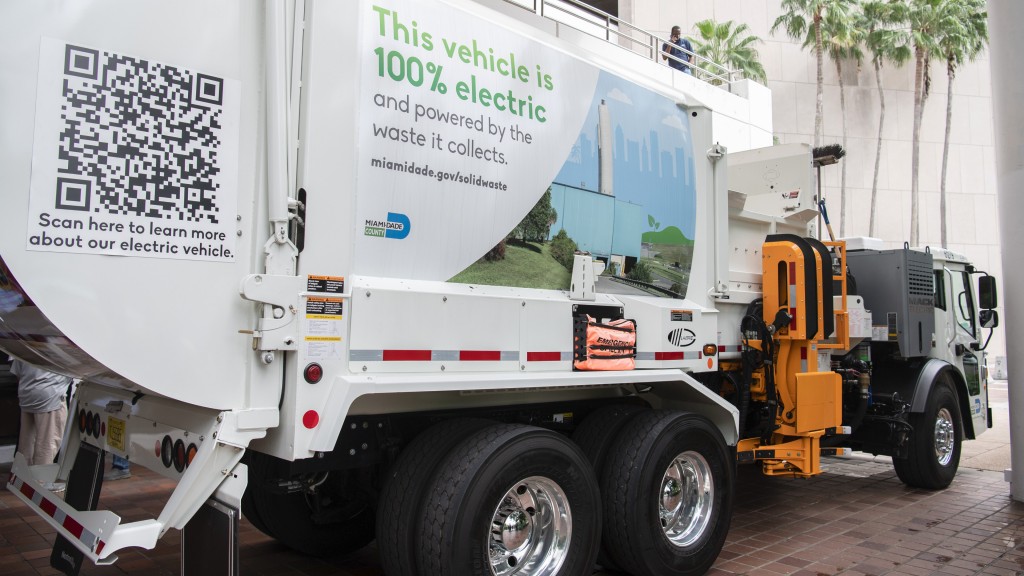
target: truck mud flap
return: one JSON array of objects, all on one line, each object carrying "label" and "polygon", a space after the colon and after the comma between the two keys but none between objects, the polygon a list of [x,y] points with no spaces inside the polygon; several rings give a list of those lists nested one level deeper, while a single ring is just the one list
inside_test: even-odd
[{"label": "truck mud flap", "polygon": [[[103,480],[104,457],[105,453],[97,448],[89,445],[82,445],[78,451],[69,476],[65,502],[78,510],[91,511],[95,510],[98,502]],[[57,534],[50,558],[50,565],[68,576],[77,576],[81,568],[84,554],[62,534]]]},{"label": "truck mud flap", "polygon": [[198,510],[182,531],[181,552],[181,574],[191,576],[237,576],[239,572],[239,548],[238,535],[240,515],[239,509],[213,498],[211,498]]}]

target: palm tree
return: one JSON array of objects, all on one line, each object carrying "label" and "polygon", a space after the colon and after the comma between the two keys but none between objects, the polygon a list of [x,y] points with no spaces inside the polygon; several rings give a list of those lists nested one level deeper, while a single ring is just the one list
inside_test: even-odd
[{"label": "palm tree", "polygon": [[924,106],[930,89],[929,67],[931,59],[942,52],[938,42],[942,29],[953,27],[957,11],[949,8],[953,4],[948,0],[908,0],[908,18],[915,62],[914,101],[914,114],[912,139],[911,180],[911,218],[910,245],[915,246],[920,243],[919,198],[920,134]]},{"label": "palm tree", "polygon": [[[829,57],[835,63],[839,86],[842,121],[843,149],[847,149],[847,132],[845,90],[842,66],[843,60],[852,59],[858,66],[864,57],[860,47],[863,41],[864,33],[856,24],[851,2],[837,1],[821,21],[821,31],[822,43]],[[847,162],[843,162],[841,169],[840,202],[840,237],[845,237],[846,181]]]},{"label": "palm tree", "polygon": [[940,31],[939,45],[940,53],[945,59],[948,79],[946,119],[940,183],[940,234],[942,247],[947,248],[946,179],[949,148],[953,94],[953,85],[957,67],[967,60],[973,61],[984,49],[988,39],[987,26],[987,14],[985,10],[985,0],[947,0],[952,5],[951,9],[959,12],[959,16],[945,21],[948,26]]},{"label": "palm tree", "polygon": [[817,68],[817,84],[815,118],[814,146],[819,147],[822,143],[823,83],[823,53],[820,29],[820,23],[824,12],[833,0],[782,0],[781,6],[784,11],[774,22],[770,33],[774,35],[777,29],[783,28],[788,36],[795,40],[802,40],[806,33],[813,33]]},{"label": "palm tree", "polygon": [[869,236],[875,236],[875,228],[877,205],[877,194],[882,148],[882,137],[886,110],[881,69],[886,61],[898,67],[902,66],[910,57],[909,38],[896,28],[907,19],[906,6],[903,2],[888,0],[878,0],[864,3],[860,12],[858,27],[866,31],[865,43],[872,53],[871,61],[874,68],[880,108],[877,143],[870,200]]},{"label": "palm tree", "polygon": [[[734,21],[719,23],[710,18],[696,23],[694,27],[700,37],[694,39],[695,51],[698,55],[725,66],[731,70],[740,71],[744,77],[767,85],[766,73],[759,59],[759,55],[754,45],[761,42],[760,37],[750,34],[748,24],[734,25]],[[718,77],[709,78],[710,83],[717,85],[722,82]]]},{"label": "palm tree", "polygon": [[[823,107],[823,57],[824,53],[821,29],[822,20],[833,10],[841,6],[850,4],[853,0],[782,0],[781,7],[784,11],[774,22],[770,31],[773,35],[781,27],[792,40],[804,40],[804,47],[814,46],[816,61],[816,99],[815,122],[814,147],[821,147],[823,135],[822,125]],[[813,43],[809,40],[813,37]]]}]

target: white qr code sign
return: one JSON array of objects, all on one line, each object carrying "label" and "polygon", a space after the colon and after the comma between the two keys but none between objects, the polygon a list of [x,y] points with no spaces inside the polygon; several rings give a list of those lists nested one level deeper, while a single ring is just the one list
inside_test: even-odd
[{"label": "white qr code sign", "polygon": [[27,242],[28,250],[219,261],[230,261],[234,258],[237,206],[240,82],[189,69],[86,46],[45,38],[41,46]]}]

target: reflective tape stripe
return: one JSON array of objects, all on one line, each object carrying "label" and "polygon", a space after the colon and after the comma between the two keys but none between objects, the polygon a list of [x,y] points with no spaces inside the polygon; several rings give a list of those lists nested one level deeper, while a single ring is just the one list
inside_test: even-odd
[{"label": "reflective tape stripe", "polygon": [[703,355],[702,352],[678,352],[674,351],[670,352],[645,352],[639,351],[636,355],[636,360],[641,361],[673,361],[701,359]]},{"label": "reflective tape stripe", "polygon": [[[498,361],[515,362],[519,360],[521,354],[517,351],[488,350],[367,350],[352,349],[349,353],[349,360],[355,362],[401,362],[405,361],[432,362],[460,362]],[[553,352],[560,357],[565,353]]]},{"label": "reflective tape stripe", "polygon": [[567,361],[571,355],[567,352],[550,352],[534,351],[532,352],[527,352],[527,362],[545,362],[552,361],[556,362],[561,361]]},{"label": "reflective tape stripe", "polygon": [[796,262],[789,262],[789,286],[788,290],[791,319],[790,325],[790,329],[795,331],[797,328],[797,311],[796,272]]},{"label": "reflective tape stripe", "polygon": [[727,352],[743,352],[743,345],[736,345],[732,344],[726,345],[718,344],[718,350],[720,353]]},{"label": "reflective tape stripe", "polygon": [[428,361],[432,360],[432,350],[383,350],[383,361]]}]

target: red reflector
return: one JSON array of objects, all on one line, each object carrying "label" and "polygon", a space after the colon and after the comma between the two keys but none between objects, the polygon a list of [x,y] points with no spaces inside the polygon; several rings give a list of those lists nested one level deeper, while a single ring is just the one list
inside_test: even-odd
[{"label": "red reflector", "polygon": [[311,429],[317,426],[319,422],[319,414],[313,410],[308,410],[303,416],[302,420],[303,424],[307,429]]},{"label": "red reflector", "polygon": [[790,325],[790,329],[794,331],[797,330],[797,309],[794,307],[790,308],[791,320]]},{"label": "red reflector", "polygon": [[807,348],[805,347],[801,347],[800,350],[800,359],[803,360],[807,360],[808,356]]},{"label": "red reflector", "polygon": [[20,491],[23,495],[30,499],[34,498],[35,491],[27,482],[23,482]]},{"label": "red reflector", "polygon": [[323,378],[323,369],[318,363],[311,363],[304,369],[304,378],[308,383],[313,384],[317,383]]},{"label": "red reflector", "polygon": [[99,540],[97,545],[95,554],[100,555],[102,551],[105,546],[105,542],[101,540]]},{"label": "red reflector", "polygon": [[105,436],[106,430],[106,424],[107,423],[103,422],[101,424],[101,436]]},{"label": "red reflector", "polygon": [[527,352],[527,361],[531,362],[538,361],[561,361],[561,352]]},{"label": "red reflector", "polygon": [[789,285],[796,285],[796,262],[789,262],[789,277],[788,281]]},{"label": "red reflector", "polygon": [[383,361],[431,361],[431,350],[383,350]]},{"label": "red reflector", "polygon": [[501,361],[501,355],[500,351],[482,351],[464,350],[460,352],[460,361]]},{"label": "red reflector", "polygon": [[656,361],[665,360],[683,360],[685,357],[685,352],[655,352],[654,356]]},{"label": "red reflector", "polygon": [[81,539],[82,534],[83,530],[83,526],[73,518],[70,516],[66,516],[63,522],[62,526],[78,539]]},{"label": "red reflector", "polygon": [[156,457],[159,458],[161,457],[161,440],[157,439],[155,442],[154,452]]}]

